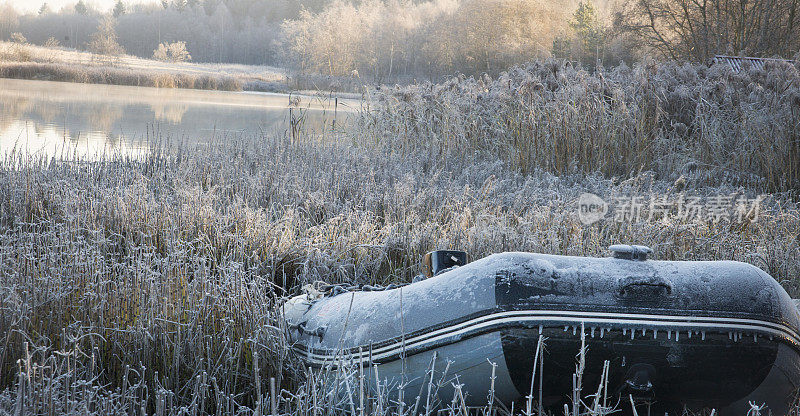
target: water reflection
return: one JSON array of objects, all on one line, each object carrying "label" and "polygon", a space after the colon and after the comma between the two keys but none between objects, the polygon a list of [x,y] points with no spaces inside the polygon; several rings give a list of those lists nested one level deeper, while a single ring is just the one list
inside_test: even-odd
[{"label": "water reflection", "polygon": [[88,106],[88,124],[92,132],[112,132],[114,126],[123,116],[121,107],[112,105],[92,104]]},{"label": "water reflection", "polygon": [[[263,132],[281,134],[289,129],[289,96],[279,94],[259,94],[80,84],[53,82],[0,79],[0,155],[13,150],[45,155],[64,154],[95,157],[104,153],[119,152],[135,155],[148,151],[148,141],[155,139],[174,139],[205,142],[230,132],[259,134]],[[320,132],[331,127],[333,116],[332,101],[306,98],[299,105],[305,109],[303,126],[313,132]],[[337,125],[345,121],[348,105],[352,108],[354,104],[340,101]]]},{"label": "water reflection", "polygon": [[180,124],[187,111],[187,106],[184,104],[165,104],[161,105],[157,104],[152,104],[151,106],[155,114],[155,120],[162,121],[172,124]]}]

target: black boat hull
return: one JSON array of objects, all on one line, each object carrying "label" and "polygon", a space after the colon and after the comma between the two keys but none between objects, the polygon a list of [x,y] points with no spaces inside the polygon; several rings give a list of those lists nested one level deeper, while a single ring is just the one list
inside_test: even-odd
[{"label": "black boat hull", "polygon": [[[592,393],[599,385],[605,360],[610,361],[609,372],[610,399],[625,398],[630,394],[652,404],[653,411],[674,414],[686,407],[690,409],[714,408],[723,414],[745,415],[750,408],[749,401],[759,404],[769,403],[774,413],[785,414],[798,384],[787,375],[797,374],[799,362],[796,351],[777,342],[762,339],[757,342],[742,339],[739,345],[729,346],[727,335],[710,332],[703,341],[700,334],[694,334],[692,338],[676,342],[667,338],[667,330],[659,334],[661,339],[652,338],[654,332],[637,331],[634,340],[619,331],[604,332],[604,339],[586,337],[585,344],[587,351],[582,383]],[[565,393],[572,390],[572,375],[576,370],[576,352],[582,344],[569,330],[554,328],[543,330],[547,343],[542,381],[544,405],[552,409],[559,409],[567,402]],[[505,361],[515,363],[508,371],[517,391],[524,392],[530,388],[534,357],[529,353],[536,350],[538,329],[515,329],[502,332]],[[652,371],[651,382],[656,386],[651,393],[644,394],[625,388],[632,371],[646,364]],[[534,388],[538,393],[539,383],[538,379]]]},{"label": "black boat hull", "polygon": [[[653,403],[654,409],[715,408],[722,414],[745,414],[751,401],[767,405],[772,414],[785,414],[800,383],[800,317],[792,300],[775,280],[756,267],[736,262],[672,262],[554,256],[524,253],[504,253],[489,257],[423,281],[392,290],[348,292],[292,306],[286,313],[295,350],[311,366],[364,365],[377,372],[384,389],[411,403],[436,380],[438,395],[447,403],[452,397],[454,383],[461,385],[467,404],[484,405],[492,383],[496,399],[507,403],[529,395],[537,343],[542,336],[545,344],[541,389],[544,406],[559,408],[572,392],[576,361],[581,345],[585,345],[584,397],[597,389],[605,361],[609,361],[609,401],[630,394]],[[534,395],[539,395],[538,375]]]}]

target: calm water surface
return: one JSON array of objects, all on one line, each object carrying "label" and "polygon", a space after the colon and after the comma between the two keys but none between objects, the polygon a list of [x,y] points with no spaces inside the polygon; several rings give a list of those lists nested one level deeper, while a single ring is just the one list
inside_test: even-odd
[{"label": "calm water surface", "polygon": [[[116,152],[139,154],[146,152],[156,138],[172,142],[207,142],[244,135],[273,134],[290,134],[290,96],[281,94],[247,93],[118,86],[20,80],[0,79],[0,155],[13,150],[20,150],[33,154],[53,155],[65,152],[91,157]],[[314,132],[330,130],[334,118],[333,101],[309,97],[301,97],[298,108],[291,111],[295,119],[302,117],[302,127]],[[339,100],[336,119],[339,126],[347,122],[347,114],[359,104],[353,101]]]}]

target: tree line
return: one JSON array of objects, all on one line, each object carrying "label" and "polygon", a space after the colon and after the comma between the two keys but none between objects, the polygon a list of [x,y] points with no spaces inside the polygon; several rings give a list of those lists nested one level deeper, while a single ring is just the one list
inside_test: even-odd
[{"label": "tree line", "polygon": [[130,4],[119,0],[109,12],[93,9],[90,1],[78,0],[73,4],[54,11],[44,2],[37,13],[20,14],[8,3],[0,2],[0,40],[9,40],[12,33],[19,32],[31,43],[42,45],[50,38],[55,38],[64,47],[88,50],[93,34],[102,28],[105,17],[112,18],[117,41],[126,54],[150,58],[162,43],[184,42],[194,61],[203,62],[224,62],[250,64],[277,64],[280,59],[280,24],[285,20],[297,17],[301,10],[321,11],[325,0],[161,0],[148,4]]},{"label": "tree line", "polygon": [[645,55],[701,63],[718,54],[792,58],[800,49],[800,0],[573,0],[163,0],[147,5],[129,5],[120,0],[106,13],[91,8],[84,0],[53,12],[45,2],[37,13],[19,14],[7,3],[0,3],[0,39],[8,40],[16,32],[35,44],[57,41],[63,46],[84,50],[111,36],[127,54],[168,59],[284,66],[308,73],[365,78],[370,81],[387,82],[456,73],[475,74],[495,74],[517,63],[550,56],[576,62],[588,68],[638,60]]}]

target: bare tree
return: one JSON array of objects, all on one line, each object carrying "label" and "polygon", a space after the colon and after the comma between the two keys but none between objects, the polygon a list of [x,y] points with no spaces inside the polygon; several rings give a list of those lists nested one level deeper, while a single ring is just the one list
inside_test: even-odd
[{"label": "bare tree", "polygon": [[282,25],[288,51],[301,70],[341,76],[351,74],[354,69],[379,81],[398,75],[427,75],[432,78],[444,74],[459,72],[471,74],[498,73],[511,65],[547,55],[557,26],[566,26],[567,12],[549,3],[526,0],[477,0],[412,2],[408,0],[365,0],[359,3],[335,0],[318,13],[302,11],[299,19],[287,21]]},{"label": "bare tree", "polygon": [[762,56],[790,56],[800,48],[800,0],[632,0],[617,16],[617,25],[634,33],[648,46],[671,58],[703,61],[717,54],[744,54]]}]

